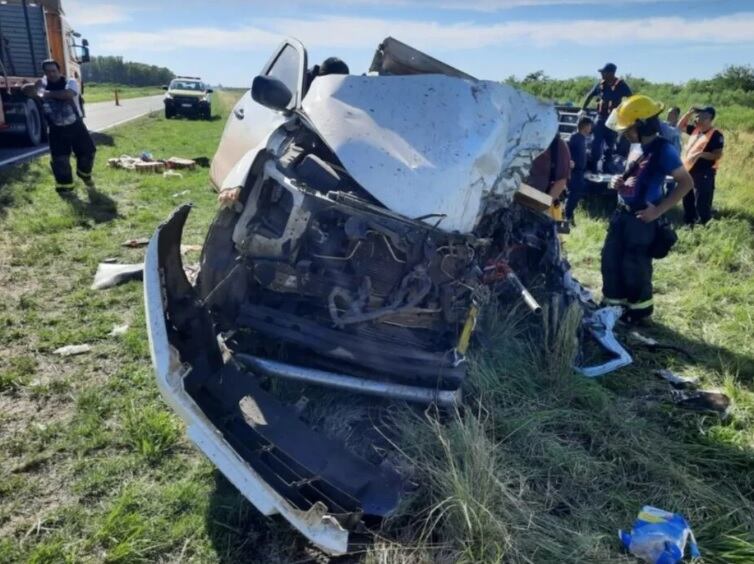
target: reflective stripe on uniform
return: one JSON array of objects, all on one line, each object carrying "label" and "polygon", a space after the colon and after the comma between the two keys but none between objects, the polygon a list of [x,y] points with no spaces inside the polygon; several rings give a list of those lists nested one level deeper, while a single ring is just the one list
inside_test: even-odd
[{"label": "reflective stripe on uniform", "polygon": [[79,170],[77,170],[76,173],[79,176],[83,178],[89,178],[91,177],[91,173],[86,173]]},{"label": "reflective stripe on uniform", "polygon": [[56,188],[65,189],[72,188],[76,187],[74,183],[65,183],[67,184],[61,183],[57,183]]},{"label": "reflective stripe on uniform", "polygon": [[627,305],[629,309],[634,310],[646,309],[653,306],[653,299],[651,298],[641,302],[632,303],[628,302]]},{"label": "reflective stripe on uniform", "polygon": [[602,303],[609,305],[626,305],[627,301],[628,300],[622,299],[617,299],[613,298],[603,297]]}]

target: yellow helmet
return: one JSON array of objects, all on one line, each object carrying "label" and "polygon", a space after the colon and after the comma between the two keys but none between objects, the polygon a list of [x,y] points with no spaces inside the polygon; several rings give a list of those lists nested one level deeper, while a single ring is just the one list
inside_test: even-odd
[{"label": "yellow helmet", "polygon": [[606,122],[607,127],[619,132],[624,131],[632,126],[639,120],[645,120],[659,115],[664,110],[664,104],[653,100],[649,97],[645,95],[634,95],[623,100],[619,106],[612,111]]}]

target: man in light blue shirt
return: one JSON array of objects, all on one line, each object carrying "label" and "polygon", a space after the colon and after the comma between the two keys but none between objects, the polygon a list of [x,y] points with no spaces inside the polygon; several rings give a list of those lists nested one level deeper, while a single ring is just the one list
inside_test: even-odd
[{"label": "man in light blue shirt", "polygon": [[[666,117],[666,121],[660,123],[660,136],[668,140],[673,147],[681,154],[681,136],[680,131],[677,125],[680,117],[680,108],[674,106],[669,109]],[[676,182],[673,179],[666,184],[666,189],[668,193],[672,192],[676,186]]]},{"label": "man in light blue shirt", "polygon": [[680,155],[681,149],[681,138],[680,131],[677,126],[680,115],[680,108],[676,107],[669,108],[665,122],[661,122],[661,136],[668,140],[676,148]]}]

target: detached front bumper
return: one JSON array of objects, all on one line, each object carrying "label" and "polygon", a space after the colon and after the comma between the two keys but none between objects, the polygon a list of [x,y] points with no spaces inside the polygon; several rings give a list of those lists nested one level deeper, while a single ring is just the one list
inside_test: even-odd
[{"label": "detached front bumper", "polygon": [[394,470],[376,466],[345,451],[341,445],[309,429],[294,411],[261,388],[255,375],[243,371],[233,362],[224,362],[208,315],[185,276],[180,253],[180,238],[191,206],[183,206],[165,223],[158,228],[147,249],[144,272],[145,306],[151,354],[159,388],[165,400],[186,424],[188,436],[255,507],[265,515],[279,514],[318,547],[335,556],[348,551],[350,532],[361,530],[364,516],[385,517],[398,505],[401,482]]}]

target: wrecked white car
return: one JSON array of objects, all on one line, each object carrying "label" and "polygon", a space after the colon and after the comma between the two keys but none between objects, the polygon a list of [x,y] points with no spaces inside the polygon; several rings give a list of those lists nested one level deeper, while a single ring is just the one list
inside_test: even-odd
[{"label": "wrecked white car", "polygon": [[[217,187],[241,189],[236,208],[220,210],[206,238],[196,285],[188,282],[181,263],[180,238],[191,206],[182,206],[158,229],[148,248],[144,276],[150,342],[159,384],[164,397],[186,423],[189,436],[246,498],[266,515],[279,513],[319,548],[336,555],[348,551],[350,535],[396,510],[405,484],[398,470],[377,453],[367,459],[305,424],[295,407],[268,384],[283,379],[390,399],[452,407],[459,403],[467,367],[466,354],[479,315],[491,301],[540,310],[526,286],[536,286],[540,294],[563,302],[588,301],[585,290],[572,280],[560,247],[555,223],[546,215],[514,203],[514,196],[534,157],[545,150],[557,132],[557,112],[529,95],[503,84],[477,80],[390,38],[381,44],[367,75],[311,75],[303,46],[295,40],[285,41],[234,109],[213,162],[212,177]],[[600,317],[588,311],[586,328],[619,356],[608,365],[590,368],[592,376],[630,361],[611,335],[613,316],[603,311]]]}]

